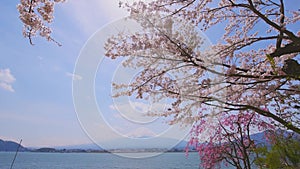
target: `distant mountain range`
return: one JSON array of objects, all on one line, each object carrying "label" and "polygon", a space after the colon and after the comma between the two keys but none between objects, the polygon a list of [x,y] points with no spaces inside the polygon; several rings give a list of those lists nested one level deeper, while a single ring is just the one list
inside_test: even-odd
[{"label": "distant mountain range", "polygon": [[[59,146],[51,148],[47,147],[39,148],[27,148],[19,144],[15,142],[11,141],[4,141],[0,139],[0,151],[16,151],[19,146],[19,151],[47,152],[106,152],[106,150],[118,150],[116,151],[129,150],[140,150],[145,151],[149,150],[149,151],[161,149],[165,150],[174,151],[182,151],[186,148],[187,142],[186,140],[181,141],[173,139],[168,138],[150,139],[142,137],[144,138],[126,139],[118,139],[105,143],[99,144],[99,146],[97,144],[85,144],[79,145]],[[266,144],[268,145],[267,141],[265,137],[265,131],[260,133],[252,134],[251,137],[255,142],[257,144]],[[172,143],[176,146],[170,147],[170,143]],[[138,139],[141,141],[134,140]],[[194,147],[189,147],[192,149]],[[104,146],[101,148],[100,146]]]},{"label": "distant mountain range", "polygon": [[66,150],[77,149],[92,150],[104,150],[96,144],[90,143],[92,144],[86,144],[74,145],[60,146],[56,146],[53,148],[58,149],[68,149]]},{"label": "distant mountain range", "polygon": [[[123,150],[130,151],[134,150],[149,151],[162,150],[167,151],[165,150],[172,151],[184,151],[187,145],[187,141],[183,140],[181,141],[173,139],[167,138],[161,138],[154,140],[144,137],[143,138],[125,139],[126,138],[121,139],[117,139],[109,142],[98,145],[94,143],[89,144],[73,145],[51,147],[31,148],[27,148],[21,145],[19,151],[43,152],[106,152],[105,150],[121,151]],[[4,141],[0,139],[0,151],[16,151],[19,145],[18,143],[11,141]],[[264,133],[258,133],[250,136],[257,142],[260,143],[265,143],[266,141],[264,137]],[[174,146],[171,147],[171,142]],[[194,149],[191,146],[190,149]],[[102,144],[103,148],[100,147]]]},{"label": "distant mountain range", "polygon": [[[54,148],[59,149],[68,149],[66,150],[74,149],[95,150],[100,150],[98,151],[105,150],[102,148],[109,149],[167,149],[165,148],[172,149],[183,150],[187,144],[187,141],[181,141],[173,139],[167,138],[161,138],[155,141],[145,138],[137,138],[133,139],[117,139],[109,142],[103,143],[102,143],[98,145],[94,143],[90,144],[75,145],[69,146],[59,146]],[[169,146],[170,144],[171,143],[175,143],[174,144],[173,148]],[[137,143],[136,139],[141,139]],[[102,145],[103,147],[100,146]]]},{"label": "distant mountain range", "polygon": [[[167,148],[172,150],[170,151],[179,151],[184,150],[185,146],[187,145],[187,141],[177,141],[173,139],[169,139],[167,138],[163,139],[159,139],[159,140],[155,142],[147,141],[149,139],[143,138],[144,140],[140,142],[137,143],[133,141],[131,142],[125,139],[118,139],[108,143],[113,146],[113,147],[109,149],[120,150],[140,150],[138,149],[149,150],[165,149]],[[61,146],[53,147],[31,148],[27,148],[21,145],[20,146],[19,151],[43,152],[105,152],[105,150],[96,144],[90,144],[75,145]],[[11,141],[4,141],[0,139],[0,151],[12,151],[12,152],[16,151],[19,146],[19,144],[15,142]],[[172,142],[179,143],[173,147],[166,147],[166,146],[168,142]]]}]

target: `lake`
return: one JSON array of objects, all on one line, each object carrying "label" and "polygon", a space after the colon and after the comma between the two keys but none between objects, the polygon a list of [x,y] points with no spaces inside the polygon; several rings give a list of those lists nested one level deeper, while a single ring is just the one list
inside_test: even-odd
[{"label": "lake", "polygon": [[[189,153],[189,157],[186,157],[184,152],[180,153],[165,153],[158,156],[148,158],[136,159],[128,158],[117,156],[113,154],[107,153],[46,153],[24,152],[19,152],[13,167],[13,169],[199,169],[199,158],[197,153]],[[9,169],[15,153],[13,152],[0,152],[0,169]]]}]

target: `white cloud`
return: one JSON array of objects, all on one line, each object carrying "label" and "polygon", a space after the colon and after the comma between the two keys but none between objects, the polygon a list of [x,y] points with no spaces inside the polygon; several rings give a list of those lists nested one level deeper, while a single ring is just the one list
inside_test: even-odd
[{"label": "white cloud", "polygon": [[113,110],[120,115],[116,116],[114,116],[114,118],[118,118],[122,117],[122,118],[130,121],[134,123],[145,124],[147,124],[154,121],[160,117],[155,116],[151,116],[150,114],[156,112],[163,112],[164,109],[166,105],[164,104],[159,103],[155,103],[151,104],[151,103],[148,104],[140,102],[136,102],[128,100],[127,99],[128,102],[126,103],[114,102],[114,104],[109,106],[111,110]]},{"label": "white cloud", "polygon": [[122,103],[114,102],[114,105],[111,105],[109,106],[111,110],[122,110],[122,112],[131,112],[133,111],[138,112],[145,115],[150,112],[153,111],[159,111],[157,110],[163,111],[168,104],[158,103],[147,104],[142,102],[128,101],[128,103]]},{"label": "white cloud", "polygon": [[13,92],[14,92],[14,90],[12,86],[12,83],[14,83],[16,79],[15,78],[12,74],[11,75],[10,69],[0,69],[0,88],[1,88],[8,91]]},{"label": "white cloud", "polygon": [[116,119],[123,119],[123,117],[118,113],[113,113],[113,117]]},{"label": "white cloud", "polygon": [[67,72],[66,71],[66,76],[70,77],[74,80],[82,80],[82,76],[75,74]]},{"label": "white cloud", "polygon": [[128,112],[133,111],[131,110],[137,111],[143,114],[147,113],[151,109],[151,105],[140,102],[135,102],[129,101],[129,103],[124,103],[120,104],[116,103],[114,105],[110,105],[110,108],[113,110],[122,110],[124,112]]},{"label": "white cloud", "polygon": [[10,84],[0,82],[0,87],[5,90],[12,92],[14,92],[14,90]]},{"label": "white cloud", "polygon": [[151,129],[144,127],[140,127],[126,134],[126,136],[134,138],[149,137],[154,137],[158,135],[151,130]]},{"label": "white cloud", "polygon": [[[84,34],[85,35],[90,36],[96,31],[104,25],[111,22],[123,17],[129,16],[129,12],[125,9],[124,8],[120,8],[119,5],[120,0],[89,0],[88,2],[85,0],[77,0],[75,1],[69,1],[66,3],[61,4],[62,7],[70,18],[74,20],[76,24],[75,26],[79,28]],[[127,0],[125,1],[121,0],[121,1],[130,3],[130,4],[137,0]],[[152,1],[150,0],[143,0],[146,1]]]},{"label": "white cloud", "polygon": [[118,7],[119,1],[120,0],[111,0],[107,1],[91,0],[88,3],[84,0],[77,0],[75,1],[69,1],[65,4],[62,4],[62,6],[65,6],[66,11],[70,16],[70,18],[74,19],[77,24],[76,26],[80,28],[85,34],[89,36],[105,24],[114,20],[125,16],[129,14],[123,9]]}]

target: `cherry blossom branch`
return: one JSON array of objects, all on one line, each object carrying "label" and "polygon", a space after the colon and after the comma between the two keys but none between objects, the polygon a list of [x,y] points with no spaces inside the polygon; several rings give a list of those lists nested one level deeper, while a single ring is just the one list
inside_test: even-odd
[{"label": "cherry blossom branch", "polygon": [[279,31],[279,32],[283,31],[282,32],[289,36],[292,41],[299,41],[299,38],[296,36],[295,36],[293,32],[289,31],[286,29],[281,29],[283,28],[279,25],[273,22],[263,14],[256,9],[251,0],[248,0],[248,1],[250,5],[249,6],[247,5],[242,7],[246,7],[250,9],[251,10],[261,18],[269,25],[273,27]]},{"label": "cherry blossom branch", "polygon": [[[209,1],[204,0],[194,5],[185,6],[189,1],[184,1],[181,5],[181,1],[162,0],[147,6],[144,2],[131,7],[132,18],[137,18],[149,33],[145,34],[141,33],[126,37],[121,37],[122,43],[118,45],[116,38],[111,44],[117,44],[117,48],[111,47],[106,55],[113,58],[123,56],[129,56],[128,65],[141,66],[146,71],[153,69],[153,73],[142,73],[131,86],[131,90],[128,94],[138,91],[138,95],[152,93],[160,97],[165,96],[175,99],[173,115],[180,114],[180,110],[184,110],[183,101],[196,107],[197,104],[220,109],[225,112],[248,111],[255,111],[256,109],[245,105],[250,105],[258,109],[264,106],[270,108],[277,102],[283,105],[274,106],[274,112],[256,112],[267,117],[277,117],[281,119],[278,123],[285,127],[290,123],[296,128],[300,125],[294,114],[289,113],[289,117],[285,115],[292,109],[294,105],[298,105],[296,89],[292,87],[294,83],[298,84],[300,77],[291,75],[281,68],[285,60],[294,57],[298,51],[298,42],[294,42],[286,30],[276,29],[255,12],[258,11],[276,25],[283,27],[280,17],[284,16],[284,24],[292,23],[292,19],[280,11],[280,7],[272,2],[254,1],[247,1],[248,3],[239,4],[234,1],[221,1],[215,9],[210,7]],[[185,35],[180,35],[172,33],[178,26],[173,27],[169,22],[168,13],[172,14],[172,7],[168,10],[168,4],[172,5],[176,3],[179,10],[172,17],[179,17],[181,21],[185,19],[197,24],[203,23],[209,27],[224,21],[226,24],[224,38],[220,43],[212,46],[214,53],[205,54],[196,47],[189,44],[189,37],[193,34],[190,28],[182,28]],[[260,32],[252,33],[258,23],[271,29],[272,34],[264,35]],[[182,78],[172,79],[164,77],[170,72],[190,72],[183,75]],[[158,14],[151,11],[151,5],[155,6],[154,11],[159,11],[160,4],[163,4],[161,17],[153,19],[151,15]],[[219,77],[219,80],[213,81],[205,76]],[[224,99],[212,96],[225,93]],[[287,45],[278,48],[274,42]],[[262,47],[257,50],[247,50],[255,47]],[[138,59],[137,64],[129,61]],[[271,42],[269,46],[259,46]],[[270,54],[273,59],[269,59],[266,54]],[[150,86],[157,86],[156,91]],[[248,18],[243,16],[254,16]],[[267,10],[262,14],[263,9]],[[140,11],[140,7],[145,10]],[[284,120],[286,124],[281,124]],[[143,40],[138,41],[139,37]],[[130,42],[126,43],[127,38]]]},{"label": "cherry blossom branch", "polygon": [[58,46],[62,45],[51,37],[52,30],[51,29],[48,25],[52,23],[53,22],[54,6],[57,3],[63,2],[66,0],[20,0],[20,4],[17,5],[17,8],[20,14],[19,18],[23,23],[23,33],[24,37],[29,39],[29,44],[34,45],[32,38],[36,36],[44,37],[45,38],[49,41],[55,42]]},{"label": "cherry blossom branch", "polygon": [[223,104],[236,107],[237,108],[233,109],[229,108],[232,110],[252,110],[266,117],[269,117],[280,123],[284,126],[293,131],[300,134],[300,128],[297,127],[290,123],[275,115],[269,111],[263,110],[259,108],[249,105],[238,104],[228,103],[230,102],[225,102],[219,99],[211,97],[207,98],[210,100],[217,101]]},{"label": "cherry blossom branch", "polygon": [[300,129],[296,127],[290,123],[277,116],[270,112],[250,105],[236,104],[231,103],[223,101],[217,98],[213,97],[207,97],[188,95],[184,95],[181,93],[177,93],[173,91],[167,91],[172,94],[180,95],[187,98],[195,98],[204,99],[206,100],[200,102],[204,103],[207,102],[218,101],[219,103],[235,107],[235,108],[221,106],[217,106],[220,107],[232,110],[252,110],[266,117],[269,117],[277,121],[289,129],[290,129],[298,133],[300,133]]},{"label": "cherry blossom branch", "polygon": [[171,15],[175,15],[176,14],[182,10],[193,4],[196,0],[192,0],[192,1],[183,6],[171,14]]},{"label": "cherry blossom branch", "polygon": [[284,22],[285,18],[284,7],[283,0],[280,0],[280,15],[281,13],[280,18],[280,24],[281,30],[279,36],[279,38],[277,40],[276,47],[277,49],[281,47],[282,39],[282,37],[284,34],[282,30],[284,29]]}]

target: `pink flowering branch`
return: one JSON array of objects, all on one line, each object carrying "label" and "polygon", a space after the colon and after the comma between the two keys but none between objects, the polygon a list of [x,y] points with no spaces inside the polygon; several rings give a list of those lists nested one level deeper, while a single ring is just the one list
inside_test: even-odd
[{"label": "pink flowering branch", "polygon": [[34,45],[32,38],[36,36],[40,36],[45,38],[49,41],[55,42],[58,46],[62,45],[51,37],[52,30],[48,25],[52,23],[53,21],[54,7],[55,3],[58,3],[66,1],[64,0],[21,0],[17,7],[18,10],[20,14],[19,18],[23,23],[24,25],[23,30],[23,34],[25,38],[28,38],[31,45]]},{"label": "pink flowering branch", "polygon": [[[251,136],[251,130],[255,129],[259,131],[269,130],[273,130],[274,126],[268,124],[266,120],[262,120],[260,116],[254,113],[246,112],[241,112],[234,114],[224,114],[218,117],[218,124],[212,124],[202,119],[196,122],[191,132],[193,136],[189,142],[189,146],[197,147],[195,149],[199,152],[202,168],[220,168],[222,163],[228,164],[240,169],[244,168],[248,169],[252,168],[253,160],[250,156],[254,154],[254,150],[257,143]],[[201,137],[206,130],[209,130],[206,136],[208,136],[207,142],[200,142]],[[209,127],[213,127],[213,130],[210,130]]]},{"label": "pink flowering branch", "polygon": [[[298,33],[288,30],[286,25],[295,23],[299,20],[300,12],[293,11],[292,16],[285,8],[283,1],[243,1],[220,0],[218,4],[209,0],[199,1],[188,0],[184,1],[158,0],[153,2],[147,3],[141,1],[130,5],[125,3],[124,7],[130,10],[131,18],[142,24],[145,30],[131,35],[118,35],[110,38],[105,47],[107,56],[113,58],[124,56],[128,58],[124,65],[144,68],[141,74],[130,85],[116,85],[116,89],[127,88],[128,92],[117,93],[116,96],[137,94],[138,98],[143,98],[152,94],[158,101],[165,96],[174,99],[173,108],[165,112],[153,112],[154,115],[173,115],[173,117],[181,117],[173,120],[191,121],[189,119],[197,118],[183,113],[191,105],[195,110],[200,109],[199,104],[220,109],[216,114],[223,112],[252,111],[275,120],[278,126],[284,127],[299,133],[300,121],[295,110],[300,107],[299,98],[300,91],[297,85],[300,79],[297,72],[299,64],[290,59],[296,57],[299,51],[299,38]],[[195,25],[206,30],[223,22],[225,27],[223,36],[218,43],[212,46],[212,53],[199,50],[202,38],[195,35]],[[178,79],[168,77],[168,73],[177,75]],[[173,22],[185,23],[185,26],[172,24]],[[258,30],[254,29],[258,25],[264,29]],[[218,77],[218,79],[209,78],[208,74],[214,77]],[[194,72],[191,74],[185,74],[179,72]]]}]

